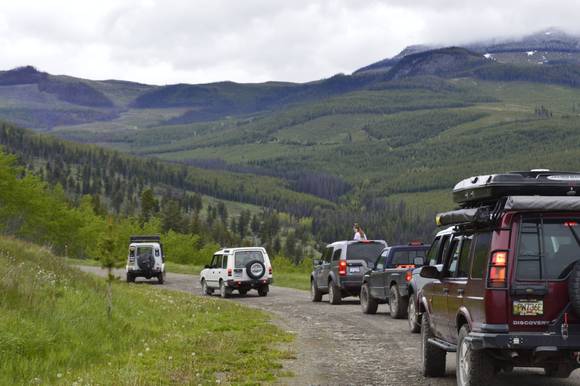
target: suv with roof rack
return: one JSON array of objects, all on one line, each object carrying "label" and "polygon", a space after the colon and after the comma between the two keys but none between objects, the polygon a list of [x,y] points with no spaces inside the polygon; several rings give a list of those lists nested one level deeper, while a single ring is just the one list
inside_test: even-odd
[{"label": "suv with roof rack", "polygon": [[573,370],[580,367],[580,236],[580,197],[576,195],[576,186],[580,181],[580,173],[533,171],[473,177],[456,184],[453,195],[460,208],[437,216],[438,225],[454,226],[449,246],[444,254],[441,271],[430,265],[422,268],[419,275],[433,281],[424,286],[419,304],[422,317],[422,369],[425,376],[444,376],[447,352],[457,352],[457,385],[487,385],[499,370],[510,371],[515,367],[540,367],[551,377],[568,377]]},{"label": "suv with roof rack", "polygon": [[200,274],[200,281],[203,295],[211,295],[215,290],[219,290],[220,295],[225,298],[229,297],[235,289],[242,295],[246,295],[250,289],[257,289],[259,296],[267,296],[269,290],[269,286],[272,282],[272,266],[268,255],[265,249],[260,247],[252,247],[248,248],[235,248],[223,249],[216,252],[212,258],[211,263],[202,270]]},{"label": "suv with roof rack", "polygon": [[360,241],[340,241],[327,245],[323,252],[321,259],[314,259],[314,269],[311,274],[311,300],[314,302],[321,302],[323,294],[329,294],[329,303],[335,305],[341,303],[342,298],[350,296],[359,296],[360,292],[363,275],[376,260],[382,250],[387,247],[387,243],[382,240],[364,240]]}]

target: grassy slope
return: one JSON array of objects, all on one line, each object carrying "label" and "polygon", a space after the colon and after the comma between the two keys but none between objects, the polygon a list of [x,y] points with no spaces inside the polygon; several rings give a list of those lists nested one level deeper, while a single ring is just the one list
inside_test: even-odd
[{"label": "grassy slope", "polygon": [[0,373],[3,381],[9,384],[70,384],[76,382],[83,384],[151,384],[168,383],[207,384],[217,381],[237,383],[271,381],[282,374],[280,361],[292,356],[279,345],[290,341],[292,337],[270,324],[265,313],[245,308],[234,303],[160,290],[146,286],[131,286],[116,282],[113,287],[114,311],[112,322],[106,318],[104,281],[69,267],[65,261],[38,247],[9,239],[0,239]]}]

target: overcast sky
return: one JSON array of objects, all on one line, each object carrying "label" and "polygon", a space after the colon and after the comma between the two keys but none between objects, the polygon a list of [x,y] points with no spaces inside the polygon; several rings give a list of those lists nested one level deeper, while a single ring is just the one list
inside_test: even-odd
[{"label": "overcast sky", "polygon": [[340,72],[349,73],[360,67],[397,53],[407,45],[421,43],[456,44],[473,40],[529,33],[553,26],[580,34],[580,2],[573,0],[479,0],[334,0],[163,0],[138,1],[130,0],[17,0],[0,0],[0,70],[30,64],[54,74],[65,74],[94,79],[121,79],[157,84],[182,83],[200,83],[224,80],[243,82],[260,82],[269,80],[306,81],[327,77]]}]

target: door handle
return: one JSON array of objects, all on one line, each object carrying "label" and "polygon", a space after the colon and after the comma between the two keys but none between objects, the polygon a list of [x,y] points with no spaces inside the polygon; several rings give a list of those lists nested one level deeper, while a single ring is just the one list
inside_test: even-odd
[{"label": "door handle", "polygon": [[444,286],[443,291],[446,295],[447,294],[449,293],[449,288],[445,287]]},{"label": "door handle", "polygon": [[466,291],[462,288],[461,288],[457,290],[457,292],[459,295],[463,295],[465,292]]}]

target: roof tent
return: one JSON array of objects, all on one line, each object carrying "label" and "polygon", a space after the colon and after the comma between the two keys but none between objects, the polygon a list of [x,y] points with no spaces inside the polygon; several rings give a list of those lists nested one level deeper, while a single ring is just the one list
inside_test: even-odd
[{"label": "roof tent", "polygon": [[137,235],[134,235],[130,236],[130,242],[132,243],[153,242],[159,243],[160,241],[160,236],[158,235],[143,235],[135,236]]},{"label": "roof tent", "polygon": [[514,172],[476,176],[461,181],[453,188],[453,200],[463,207],[472,207],[478,204],[489,203],[496,201],[505,196],[576,196],[577,187],[580,187],[580,173],[576,172],[553,172],[545,170],[538,170],[527,172]]}]

